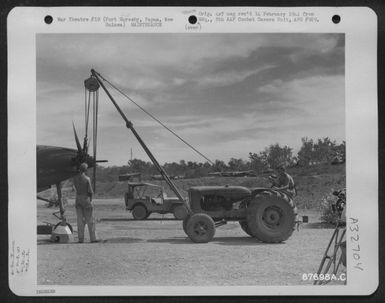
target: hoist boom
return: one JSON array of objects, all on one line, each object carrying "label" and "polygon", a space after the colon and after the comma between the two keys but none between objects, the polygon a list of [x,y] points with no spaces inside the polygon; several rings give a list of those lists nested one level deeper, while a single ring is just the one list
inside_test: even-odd
[{"label": "hoist boom", "polygon": [[101,79],[103,77],[93,69],[91,69],[91,73],[95,78],[106,93],[109,98],[125,122],[126,123],[126,127],[130,129],[144,150],[145,151],[156,168],[173,191],[181,202],[183,202],[189,211],[190,212],[190,208],[188,204],[183,197],[174,183],[173,183],[168,175],[158,162],[147,146],[137,132],[133,126],[133,123],[128,119],[105,86]]}]

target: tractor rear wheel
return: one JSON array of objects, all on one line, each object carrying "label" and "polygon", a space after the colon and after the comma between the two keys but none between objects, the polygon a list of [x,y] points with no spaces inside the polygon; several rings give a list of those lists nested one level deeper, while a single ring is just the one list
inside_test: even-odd
[{"label": "tractor rear wheel", "polygon": [[212,240],[215,234],[215,225],[214,221],[211,217],[206,214],[202,213],[196,213],[191,216],[187,221],[186,232],[189,237],[193,242],[198,243],[206,243]]},{"label": "tractor rear wheel", "polygon": [[239,223],[243,231],[249,235],[249,236],[254,237],[255,237],[251,232],[249,228],[246,220],[240,220]]},{"label": "tractor rear wheel", "polygon": [[[245,219],[241,220],[239,220],[239,223],[243,231],[247,234],[252,237],[254,237],[256,236],[252,234],[249,227],[248,228],[247,220]],[[247,201],[243,201],[240,205],[240,209],[246,209],[247,205]]]},{"label": "tractor rear wheel", "polygon": [[278,191],[266,191],[268,190],[258,193],[250,203],[247,210],[247,224],[251,234],[261,241],[271,243],[278,243],[287,240],[292,235],[296,222],[297,210],[291,198],[287,195]]},{"label": "tractor rear wheel", "polygon": [[146,219],[149,215],[149,214],[146,207],[144,205],[140,204],[139,204],[135,206],[132,211],[133,218],[136,220],[141,220]]}]

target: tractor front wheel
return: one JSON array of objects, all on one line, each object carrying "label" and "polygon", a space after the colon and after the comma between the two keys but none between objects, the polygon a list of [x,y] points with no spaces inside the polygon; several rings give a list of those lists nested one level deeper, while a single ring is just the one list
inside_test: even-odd
[{"label": "tractor front wheel", "polygon": [[212,240],[215,234],[215,225],[214,221],[211,217],[206,214],[201,213],[197,213],[192,215],[187,221],[186,229],[186,233],[193,242],[198,243],[206,243]]}]

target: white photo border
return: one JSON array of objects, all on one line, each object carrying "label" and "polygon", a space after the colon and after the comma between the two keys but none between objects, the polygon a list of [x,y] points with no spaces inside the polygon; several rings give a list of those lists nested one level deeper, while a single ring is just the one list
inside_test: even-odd
[{"label": "white photo border", "polygon": [[[379,280],[378,261],[378,200],[377,59],[377,16],[371,9],[363,7],[295,7],[296,11],[311,11],[316,13],[319,19],[319,23],[299,24],[260,24],[242,23],[204,24],[196,31],[202,33],[227,32],[229,33],[258,32],[269,33],[273,32],[288,33],[302,32],[319,33],[345,33],[346,149],[346,166],[348,202],[347,215],[347,247],[348,281],[347,285],[327,286],[265,286],[251,287],[247,286],[221,287],[184,287],[71,286],[54,285],[49,287],[55,289],[54,293],[38,292],[48,287],[37,284],[36,205],[36,107],[36,34],[45,33],[140,33],[148,32],[165,33],[181,33],[192,32],[187,27],[187,17],[190,12],[238,11],[249,9],[246,7],[87,7],[16,7],[8,15],[8,165],[9,205],[8,215],[9,223],[9,256],[17,246],[28,250],[30,264],[28,273],[21,275],[9,275],[9,287],[16,295],[93,296],[147,296],[160,295],[164,296],[209,295],[369,295],[377,289]],[[173,17],[173,21],[160,28],[116,28],[106,27],[101,23],[62,23],[54,22],[48,25],[43,22],[45,15],[74,17],[95,16],[110,14],[119,16],[128,13],[137,16]],[[357,245],[352,239],[352,218],[358,219],[359,225],[360,258],[364,267],[363,271],[354,268]],[[264,7],[265,11],[288,11],[292,8]],[[330,21],[334,14],[340,15],[342,22],[337,25]],[[24,175],[21,179],[20,172]]]}]

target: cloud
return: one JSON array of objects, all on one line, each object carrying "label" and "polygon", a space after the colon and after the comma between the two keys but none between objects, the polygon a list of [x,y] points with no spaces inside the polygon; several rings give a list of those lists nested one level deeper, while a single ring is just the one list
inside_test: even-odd
[{"label": "cloud", "polygon": [[[90,74],[90,68],[94,68],[140,105],[202,151],[207,151],[212,158],[239,157],[259,148],[277,142],[291,146],[300,144],[301,136],[315,137],[336,135],[336,139],[344,138],[344,36],[340,34],[236,34],[127,34],[38,34],[37,39],[37,133],[38,143],[72,147],[74,143],[71,121],[75,121],[80,137],[84,132],[84,91],[83,82]],[[109,89],[123,111],[133,123],[143,137],[157,152],[161,161],[180,159],[198,159],[180,142],[115,90]],[[99,128],[100,155],[111,159],[109,165],[118,164],[127,154],[119,155],[131,148],[139,149],[135,154],[142,155],[140,147],[125,126],[119,114],[101,89],[100,95]]]},{"label": "cloud", "polygon": [[[314,133],[314,136],[321,135],[323,128],[325,133],[332,130],[334,126],[339,125],[332,131],[334,135],[340,139],[344,138],[345,105],[345,95],[344,88],[345,81],[343,76],[336,75],[334,76],[317,76],[300,79],[295,79],[287,82],[279,81],[279,80],[267,85],[258,88],[258,92],[263,93],[268,102],[261,104],[256,104],[255,109],[261,111],[273,120],[274,116],[268,114],[275,112],[275,116],[280,117],[279,123],[285,127],[290,125],[285,124],[292,124],[299,128],[303,127],[302,132]],[[297,114],[296,115],[288,114],[279,111],[289,105]]]},{"label": "cloud", "polygon": [[[169,116],[167,124],[185,138],[190,138],[199,144],[207,144],[214,141],[218,143],[225,142],[230,145],[232,141],[241,138],[251,141],[259,140],[263,136],[267,136],[271,142],[279,142],[286,133],[291,132],[296,133],[299,140],[303,136],[317,137],[330,135],[330,130],[337,139],[342,140],[344,136],[344,113],[345,109],[344,102],[344,77],[338,76],[321,77],[317,76],[304,79],[299,79],[286,82],[278,81],[258,89],[269,96],[262,102],[251,103],[248,111],[239,114],[201,117],[185,116],[175,119]],[[159,129],[158,134],[163,132]]]},{"label": "cloud", "polygon": [[248,70],[238,71],[230,71],[219,73],[212,74],[207,76],[203,76],[196,80],[199,87],[215,87],[226,86],[241,82],[247,78],[251,76],[255,75],[262,71],[267,70],[273,66],[265,66],[260,68]]}]

